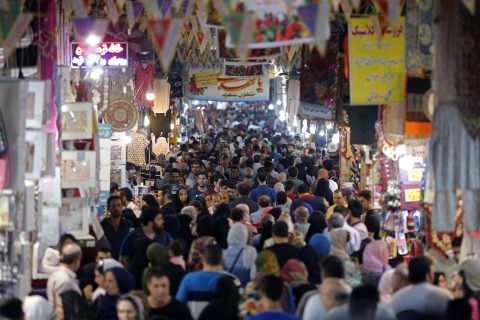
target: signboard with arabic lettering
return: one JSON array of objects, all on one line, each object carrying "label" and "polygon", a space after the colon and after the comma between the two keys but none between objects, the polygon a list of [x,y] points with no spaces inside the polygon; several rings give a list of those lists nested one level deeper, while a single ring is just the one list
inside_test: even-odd
[{"label": "signboard with arabic lettering", "polygon": [[393,29],[389,27],[385,30],[382,37],[375,17],[367,18],[354,18],[350,20],[349,27],[350,101],[352,105],[375,105],[404,102],[405,98],[405,35],[404,18],[401,18],[397,28]]},{"label": "signboard with arabic lettering", "polygon": [[[192,99],[217,101],[232,102],[244,102],[265,101],[269,101],[269,77],[267,72],[260,76],[244,77],[226,76],[222,69],[216,70],[212,70],[199,69],[190,71],[189,96]],[[216,84],[211,84],[205,87],[199,87],[196,82],[196,74],[217,71],[217,75]]]},{"label": "signboard with arabic lettering", "polygon": [[94,47],[88,45],[83,43],[73,42],[72,45],[72,51],[71,66],[76,68],[81,67],[91,67],[95,66],[110,67],[120,67],[122,68],[128,66],[128,46],[126,42],[109,42],[101,43]]}]

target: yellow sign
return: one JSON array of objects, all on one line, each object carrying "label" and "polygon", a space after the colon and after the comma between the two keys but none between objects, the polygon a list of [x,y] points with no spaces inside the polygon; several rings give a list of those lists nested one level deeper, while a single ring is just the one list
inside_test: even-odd
[{"label": "yellow sign", "polygon": [[217,76],[218,76],[216,71],[213,71],[209,72],[204,72],[195,74],[196,87],[199,88],[204,88],[212,85],[216,85],[217,83]]},{"label": "yellow sign", "polygon": [[408,181],[411,182],[420,182],[422,179],[424,173],[424,169],[423,168],[420,168],[416,169],[409,169],[408,172]]},{"label": "yellow sign", "polygon": [[405,198],[405,202],[409,203],[410,202],[418,202],[422,200],[422,198],[421,189],[419,188],[417,189],[408,189],[404,190]]},{"label": "yellow sign", "polygon": [[382,37],[380,36],[374,22],[375,17],[357,18],[350,19],[349,26],[349,59],[350,81],[350,101],[352,105],[373,105],[404,102],[405,98],[405,31],[404,18],[401,18],[397,28],[393,29],[389,26]]}]

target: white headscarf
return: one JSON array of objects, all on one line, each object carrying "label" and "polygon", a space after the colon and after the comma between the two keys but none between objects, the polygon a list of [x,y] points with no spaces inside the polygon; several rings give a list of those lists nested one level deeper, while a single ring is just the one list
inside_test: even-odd
[{"label": "white headscarf", "polygon": [[25,320],[51,320],[56,319],[56,316],[53,307],[49,304],[47,300],[41,296],[36,295],[34,296],[29,296],[25,297],[23,304],[23,309],[25,316]]}]

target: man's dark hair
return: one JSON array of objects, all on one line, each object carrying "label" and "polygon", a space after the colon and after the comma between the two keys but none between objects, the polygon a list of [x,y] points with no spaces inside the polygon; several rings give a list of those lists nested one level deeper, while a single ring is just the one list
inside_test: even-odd
[{"label": "man's dark hair", "polygon": [[152,268],[147,268],[145,272],[145,277],[146,283],[148,283],[154,278],[158,278],[167,277],[170,281],[169,272],[163,268],[159,267],[150,267]]},{"label": "man's dark hair", "polygon": [[233,165],[231,168],[231,170],[236,170],[240,171],[239,167],[237,166],[239,165]]},{"label": "man's dark hair", "polygon": [[114,195],[115,196],[110,196],[107,200],[107,207],[110,207],[110,205],[113,201],[118,200],[120,200],[122,203],[122,198],[120,196]]},{"label": "man's dark hair", "polygon": [[343,206],[335,206],[333,210],[334,213],[338,213],[342,215],[345,219],[349,212],[349,209]]},{"label": "man's dark hair", "polygon": [[247,183],[241,182],[243,183],[239,183],[236,187],[238,192],[240,196],[245,196],[245,197],[249,195],[250,191],[250,187]]},{"label": "man's dark hair", "polygon": [[310,187],[306,184],[301,184],[298,188],[298,193],[301,194],[309,193],[310,189]]},{"label": "man's dark hair", "polygon": [[154,221],[155,217],[159,214],[162,214],[162,212],[160,208],[145,206],[142,210],[141,216],[142,224],[143,226],[147,226],[149,222]]},{"label": "man's dark hair", "polygon": [[298,169],[295,167],[291,167],[289,168],[288,169],[288,173],[289,177],[293,178],[297,177],[298,173]]},{"label": "man's dark hair", "polygon": [[283,221],[278,221],[274,224],[272,232],[276,237],[283,238],[287,238],[289,234],[288,231],[288,225]]},{"label": "man's dark hair", "polygon": [[190,165],[190,170],[193,165],[197,165],[201,168],[203,165],[204,164],[200,161],[197,160],[193,161]]},{"label": "man's dark hair", "polygon": [[282,205],[286,204],[287,200],[287,196],[285,192],[281,191],[278,191],[276,195],[276,204],[278,205]]},{"label": "man's dark hair", "polygon": [[126,198],[129,202],[133,201],[133,195],[132,191],[128,188],[121,188],[120,191],[121,196],[124,197],[122,196],[126,197]]},{"label": "man's dark hair", "polygon": [[0,319],[13,320],[23,320],[24,318],[23,305],[21,300],[17,298],[13,297],[2,301],[0,303]]},{"label": "man's dark hair", "polygon": [[204,172],[200,172],[196,174],[196,177],[202,176],[202,175],[206,178],[208,178],[208,175]]},{"label": "man's dark hair", "polygon": [[220,187],[227,187],[228,189],[228,180],[227,180],[223,179],[225,180],[221,180],[219,184]]},{"label": "man's dark hair", "polygon": [[411,260],[408,266],[409,274],[409,280],[411,284],[416,284],[428,281],[427,280],[427,277],[430,273],[432,264],[432,260],[425,256],[417,256]]},{"label": "man's dark hair", "polygon": [[233,181],[228,181],[227,186],[228,189],[232,189],[236,190],[236,183]]},{"label": "man's dark hair", "polygon": [[170,173],[170,174],[174,173],[178,173],[180,176],[181,173],[179,169],[177,168],[172,168],[171,172]]},{"label": "man's dark hair", "polygon": [[370,190],[364,190],[360,191],[357,195],[357,197],[363,197],[365,200],[370,201],[371,201],[372,198],[372,194]]},{"label": "man's dark hair", "polygon": [[352,199],[348,201],[348,209],[349,209],[352,216],[356,218],[360,218],[363,210],[362,205],[358,200],[356,200]]},{"label": "man's dark hair", "polygon": [[216,244],[210,244],[206,246],[205,247],[203,251],[203,256],[204,262],[210,265],[215,266],[220,265],[222,261],[223,255],[223,251],[222,247]]},{"label": "man's dark hair", "polygon": [[275,302],[280,301],[283,293],[283,284],[282,280],[278,277],[271,275],[262,278],[260,286],[259,291],[263,294],[270,300]]},{"label": "man's dark hair", "polygon": [[117,183],[113,182],[111,182],[110,185],[110,194],[119,190],[119,185]]},{"label": "man's dark hair", "polygon": [[112,253],[111,247],[107,244],[109,243],[106,243],[99,245],[96,251],[97,253],[99,252],[108,253]]},{"label": "man's dark hair", "polygon": [[271,173],[272,172],[274,168],[274,164],[272,162],[268,161],[267,160],[264,164],[265,171],[269,173]]},{"label": "man's dark hair", "polygon": [[244,216],[244,211],[242,209],[238,208],[234,208],[231,210],[230,217],[234,222],[239,222],[243,220]]},{"label": "man's dark hair", "polygon": [[345,271],[343,263],[341,259],[335,256],[327,256],[321,263],[321,268],[322,275],[326,278],[332,277],[335,278],[344,279],[345,277]]},{"label": "man's dark hair", "polygon": [[261,155],[257,154],[255,155],[254,155],[253,159],[254,163],[259,163],[261,160]]},{"label": "man's dark hair", "polygon": [[370,286],[359,286],[354,288],[351,294],[350,298],[349,309],[350,319],[370,319],[375,318],[375,313],[379,299],[379,293],[376,287]]},{"label": "man's dark hair", "polygon": [[171,191],[169,187],[170,186],[165,185],[160,187],[156,190],[158,191],[162,191],[162,194],[170,193]]},{"label": "man's dark hair", "polygon": [[258,181],[262,182],[262,183],[266,181],[267,177],[267,175],[265,171],[263,170],[257,170],[257,177]]},{"label": "man's dark hair", "polygon": [[201,212],[202,212],[203,208],[202,202],[198,200],[193,200],[191,201],[190,201],[189,205],[194,207]]},{"label": "man's dark hair", "polygon": [[294,190],[295,186],[296,185],[292,182],[294,181],[288,180],[286,180],[285,183],[285,191]]}]

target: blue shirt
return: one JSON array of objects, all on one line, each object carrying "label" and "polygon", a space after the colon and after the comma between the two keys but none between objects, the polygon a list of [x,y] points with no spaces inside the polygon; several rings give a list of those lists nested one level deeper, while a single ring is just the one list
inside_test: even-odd
[{"label": "blue shirt", "polygon": [[271,201],[272,205],[276,200],[276,194],[274,189],[273,188],[266,185],[260,185],[253,190],[252,190],[250,195],[251,199],[255,202],[257,202],[260,197],[260,196],[265,195],[269,197]]},{"label": "blue shirt", "polygon": [[191,312],[194,319],[197,319],[203,310],[211,300],[217,283],[220,278],[226,274],[221,272],[201,271],[195,271],[187,274],[183,279],[178,290],[175,298],[178,300],[187,304]]},{"label": "blue shirt", "polygon": [[299,320],[299,319],[282,311],[267,311],[248,317],[247,320]]},{"label": "blue shirt", "polygon": [[[126,256],[129,258],[129,262],[131,262],[134,256],[136,250],[138,250],[141,248],[134,248],[135,238],[137,231],[133,232],[130,232],[125,238],[120,248],[120,256]],[[171,240],[170,236],[167,232],[163,230],[160,232],[156,232],[155,236],[153,240],[148,238],[142,230],[141,232],[143,239],[147,240],[148,239],[152,241],[152,243],[158,243],[165,246],[168,246]]]}]

